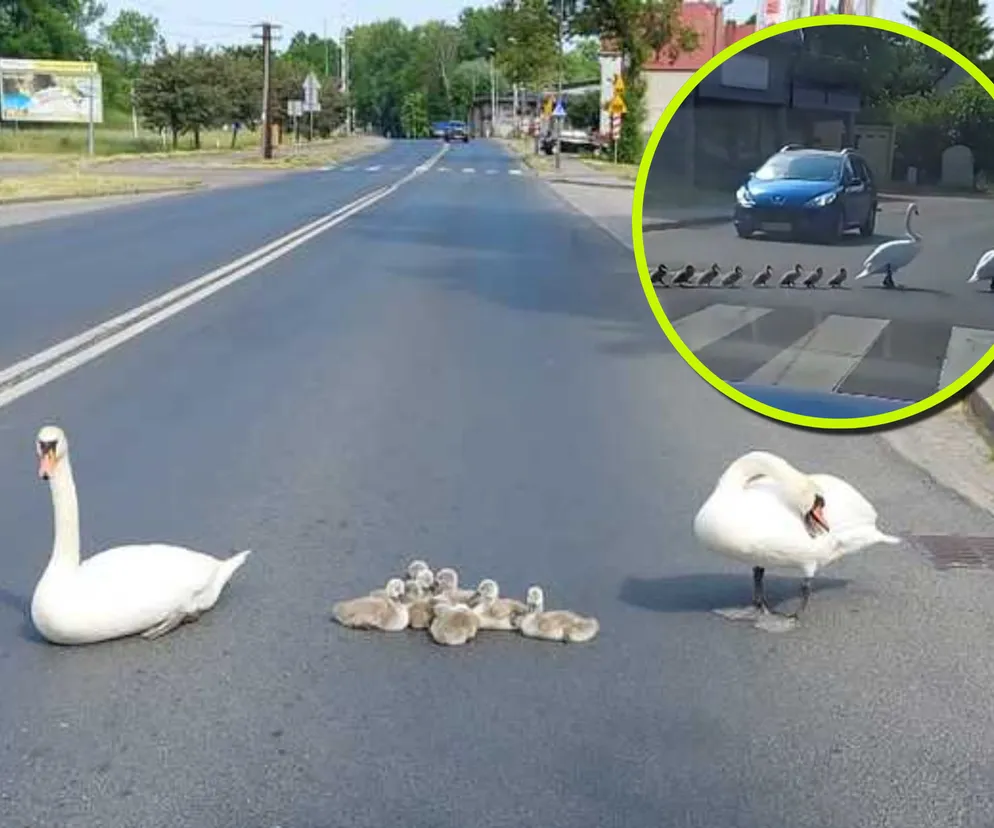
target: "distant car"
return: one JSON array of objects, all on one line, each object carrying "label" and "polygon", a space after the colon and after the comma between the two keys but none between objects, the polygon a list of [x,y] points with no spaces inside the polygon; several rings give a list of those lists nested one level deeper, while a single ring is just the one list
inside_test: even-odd
[{"label": "distant car", "polygon": [[837,150],[815,149],[788,145],[773,155],[740,187],[735,196],[734,225],[739,237],[748,238],[758,231],[816,238],[828,242],[839,241],[849,230],[858,229],[863,238],[873,237],[878,206],[878,190],[869,164],[852,149]]},{"label": "distant car", "polygon": [[803,416],[834,419],[848,419],[875,416],[896,411],[911,405],[916,401],[873,396],[795,389],[789,387],[743,383],[729,383],[736,389],[757,401],[778,409]]},{"label": "distant car", "polygon": [[469,133],[466,124],[462,122],[450,122],[445,131],[445,141],[460,140],[464,143],[469,143]]}]

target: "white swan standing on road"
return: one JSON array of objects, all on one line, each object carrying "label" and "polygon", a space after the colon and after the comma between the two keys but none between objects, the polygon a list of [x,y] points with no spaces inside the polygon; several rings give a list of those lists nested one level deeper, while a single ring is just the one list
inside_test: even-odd
[{"label": "white swan standing on road", "polygon": [[53,501],[55,526],[53,552],[49,563],[34,592],[31,607],[31,619],[41,635],[54,644],[82,645],[138,634],[147,639],[156,639],[213,607],[226,584],[250,554],[248,549],[223,560],[181,547],[161,544],[119,546],[97,554],[81,562],[78,501],[69,456],[68,441],[62,429],[46,425],[36,435],[40,477],[49,481]]},{"label": "white swan standing on road", "polygon": [[990,279],[990,290],[994,292],[994,249],[987,251],[981,256],[976,265],[971,276],[968,280],[968,283],[973,283],[985,279]]},{"label": "white swan standing on road", "polygon": [[[739,458],[728,467],[694,519],[694,534],[707,549],[753,567],[753,601],[750,607],[715,611],[730,620],[749,620],[767,631],[783,631],[793,627],[808,604],[812,579],[818,571],[847,554],[855,553],[877,543],[896,544],[901,540],[877,529],[877,514],[873,506],[850,484],[829,474],[803,474],[781,458],[766,451],[753,451]],[[800,570],[803,576],[800,608],[790,616],[770,610],[762,581],[767,568]]]},{"label": "white swan standing on road", "polygon": [[861,270],[855,277],[856,281],[875,274],[884,274],[883,287],[896,288],[893,278],[893,274],[910,263],[920,252],[923,238],[911,228],[911,217],[919,215],[917,204],[913,202],[907,207],[905,222],[906,238],[889,241],[878,246],[865,260]]}]

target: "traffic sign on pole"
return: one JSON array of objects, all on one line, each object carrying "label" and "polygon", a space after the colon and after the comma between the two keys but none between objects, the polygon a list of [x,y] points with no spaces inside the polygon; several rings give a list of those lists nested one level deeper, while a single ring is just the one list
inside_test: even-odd
[{"label": "traffic sign on pole", "polygon": [[555,107],[552,113],[553,117],[560,118],[565,118],[566,112],[563,99],[559,99],[556,103]]},{"label": "traffic sign on pole", "polygon": [[608,104],[608,111],[613,116],[627,114],[627,108],[622,97],[615,95]]},{"label": "traffic sign on pole", "polygon": [[615,74],[613,82],[613,91],[615,96],[620,96],[625,90],[625,86],[623,78],[621,74]]},{"label": "traffic sign on pole", "polygon": [[303,105],[304,111],[311,112],[320,110],[319,94],[320,86],[318,79],[312,71],[307,76],[303,84]]}]

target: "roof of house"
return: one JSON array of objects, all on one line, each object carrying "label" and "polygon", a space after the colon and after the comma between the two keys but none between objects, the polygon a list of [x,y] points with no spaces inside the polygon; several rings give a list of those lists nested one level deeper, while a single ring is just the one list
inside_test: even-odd
[{"label": "roof of house", "polygon": [[[693,27],[699,35],[697,48],[691,52],[681,53],[673,60],[665,47],[645,64],[644,69],[651,71],[668,71],[693,72],[699,69],[716,54],[728,46],[754,33],[757,27],[754,23],[740,23],[725,20],[723,9],[710,2],[684,2],[681,7],[680,18],[684,26]],[[602,38],[602,51],[609,52],[613,51],[611,41]]]}]

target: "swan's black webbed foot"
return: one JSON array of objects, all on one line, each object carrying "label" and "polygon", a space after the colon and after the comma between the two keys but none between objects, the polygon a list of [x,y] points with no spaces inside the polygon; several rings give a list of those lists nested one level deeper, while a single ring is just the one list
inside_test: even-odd
[{"label": "swan's black webbed foot", "polygon": [[761,616],[755,621],[754,625],[757,629],[773,633],[784,633],[795,629],[799,626],[801,616],[807,609],[811,591],[811,578],[806,578],[802,581],[800,593],[800,604],[794,612],[789,614],[772,612]]},{"label": "swan's black webbed foot", "polygon": [[751,605],[747,607],[724,608],[714,610],[715,614],[732,621],[750,621],[758,624],[761,619],[772,614],[766,598],[763,579],[765,572],[764,567],[753,567],[753,600]]}]

